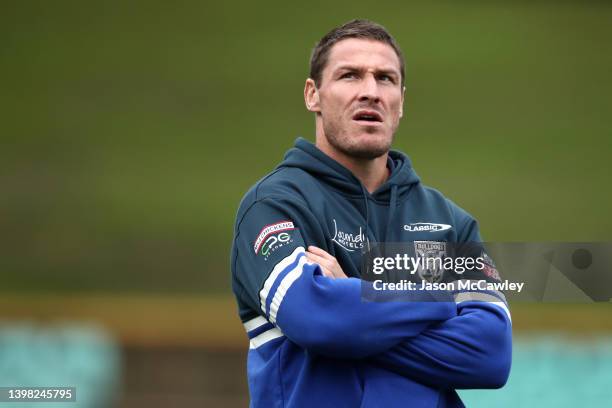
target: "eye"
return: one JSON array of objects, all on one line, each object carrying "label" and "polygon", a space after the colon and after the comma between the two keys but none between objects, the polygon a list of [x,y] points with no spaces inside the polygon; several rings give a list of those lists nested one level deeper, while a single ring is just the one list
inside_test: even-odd
[{"label": "eye", "polygon": [[357,78],[357,77],[356,73],[352,72],[346,72],[340,76],[340,79],[353,79]]},{"label": "eye", "polygon": [[378,79],[384,82],[386,82],[395,83],[394,78],[389,75],[385,74],[382,74],[378,76]]}]

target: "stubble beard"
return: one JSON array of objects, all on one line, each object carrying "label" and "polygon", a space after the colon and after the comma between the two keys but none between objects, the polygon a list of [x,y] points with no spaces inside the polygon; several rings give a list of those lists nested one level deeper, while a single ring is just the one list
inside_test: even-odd
[{"label": "stubble beard", "polygon": [[[382,140],[375,143],[365,144],[353,143],[349,134],[348,131],[341,129],[333,123],[325,123],[324,121],[323,125],[325,136],[329,144],[336,150],[349,157],[362,160],[372,160],[382,156],[390,150],[394,135],[394,130],[389,140]],[[372,133],[378,131],[375,129],[371,129]]]}]

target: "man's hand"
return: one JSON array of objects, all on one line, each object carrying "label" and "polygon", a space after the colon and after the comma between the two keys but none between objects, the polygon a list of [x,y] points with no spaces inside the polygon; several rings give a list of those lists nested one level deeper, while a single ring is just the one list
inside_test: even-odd
[{"label": "man's hand", "polygon": [[306,256],[309,261],[316,263],[321,266],[322,271],[324,276],[332,278],[347,278],[346,274],[343,271],[336,259],[336,258],[331,255],[324,250],[315,246],[309,246],[306,252]]}]

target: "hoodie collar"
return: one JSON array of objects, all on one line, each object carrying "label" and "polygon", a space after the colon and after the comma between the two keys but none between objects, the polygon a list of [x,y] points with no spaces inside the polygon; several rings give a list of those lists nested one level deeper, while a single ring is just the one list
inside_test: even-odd
[{"label": "hoodie collar", "polygon": [[401,197],[409,192],[412,186],[421,180],[413,169],[409,158],[401,152],[394,150],[389,151],[387,166],[390,172],[388,179],[375,191],[371,194],[366,191],[358,178],[348,169],[341,164],[325,154],[312,143],[301,137],[295,141],[295,145],[286,153],[283,162],[277,167],[297,167],[309,173],[334,188],[346,194],[358,196],[366,195],[377,201],[390,202],[392,187],[396,186],[398,196]]}]

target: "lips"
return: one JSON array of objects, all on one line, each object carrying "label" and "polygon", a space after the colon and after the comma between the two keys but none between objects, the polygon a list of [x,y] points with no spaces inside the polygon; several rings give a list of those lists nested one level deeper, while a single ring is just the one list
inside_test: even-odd
[{"label": "lips", "polygon": [[382,116],[379,112],[372,110],[359,110],[353,115],[352,119],[359,122],[366,122],[372,124],[379,122],[383,122]]}]

